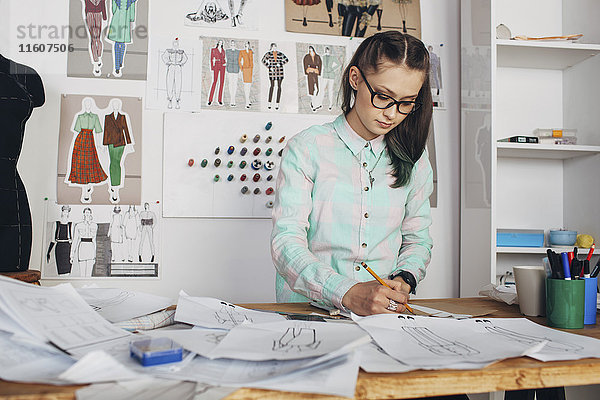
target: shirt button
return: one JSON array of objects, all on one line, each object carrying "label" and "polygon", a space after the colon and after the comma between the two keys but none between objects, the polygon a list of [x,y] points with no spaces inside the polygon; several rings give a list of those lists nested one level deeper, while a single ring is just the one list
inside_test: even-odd
[{"label": "shirt button", "polygon": [[368,164],[365,162],[364,161],[362,165],[364,166],[362,167],[367,167]]},{"label": "shirt button", "polygon": [[364,147],[367,148],[368,148],[369,144],[368,142],[366,143],[365,143]]},{"label": "shirt button", "polygon": [[369,214],[367,213],[365,213],[364,216],[365,218],[369,218]]},{"label": "shirt button", "polygon": [[358,266],[356,266],[355,269],[355,271],[360,271],[360,267]]},{"label": "shirt button", "polygon": [[368,247],[367,246],[367,244],[366,243],[362,243],[361,247],[362,246],[364,248]]},{"label": "shirt button", "polygon": [[368,191],[370,189],[368,187],[364,187],[364,191]]}]

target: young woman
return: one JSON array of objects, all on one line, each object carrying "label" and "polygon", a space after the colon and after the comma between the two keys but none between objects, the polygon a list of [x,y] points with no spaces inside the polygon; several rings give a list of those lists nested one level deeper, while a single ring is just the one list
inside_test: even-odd
[{"label": "young woman", "polygon": [[[431,224],[429,198],[433,188],[432,171],[425,148],[432,114],[432,103],[429,79],[429,55],[423,43],[414,37],[394,31],[374,35],[362,42],[343,74],[341,92],[343,114],[331,123],[310,127],[290,140],[282,158],[273,212],[272,255],[277,270],[276,285],[277,300],[281,302],[315,300],[330,306],[350,310],[359,315],[404,311],[409,294],[424,277],[432,246],[429,228]],[[361,266],[361,262],[368,264],[392,289],[382,286]]]}]

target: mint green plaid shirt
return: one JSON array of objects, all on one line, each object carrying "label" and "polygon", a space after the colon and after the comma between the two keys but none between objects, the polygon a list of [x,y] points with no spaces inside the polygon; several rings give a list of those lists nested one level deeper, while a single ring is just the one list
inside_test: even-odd
[{"label": "mint green plaid shirt", "polygon": [[[342,114],[334,122],[308,128],[291,138],[284,151],[278,176],[273,212],[273,228],[271,238],[271,251],[276,270],[276,297],[278,302],[297,302],[315,300],[327,305],[343,308],[341,302],[346,292],[356,283],[373,280],[370,274],[359,266],[363,260],[381,277],[386,278],[400,270],[407,270],[415,276],[417,282],[423,279],[430,260],[432,244],[429,229],[431,222],[429,197],[433,189],[433,174],[426,151],[414,166],[409,184],[403,187],[394,189],[389,186],[394,180],[390,173],[390,162],[382,136],[367,142],[353,131]],[[369,170],[374,181],[370,183]]]}]

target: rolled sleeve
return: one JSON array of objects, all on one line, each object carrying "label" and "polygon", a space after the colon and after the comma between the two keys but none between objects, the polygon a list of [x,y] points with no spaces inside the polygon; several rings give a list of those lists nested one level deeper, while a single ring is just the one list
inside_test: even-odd
[{"label": "rolled sleeve", "polygon": [[312,156],[317,153],[316,145],[301,133],[289,141],[283,155],[277,181],[277,188],[273,211],[273,228],[271,236],[271,253],[276,270],[293,291],[311,299],[330,304],[338,308],[342,307],[341,300],[345,294],[357,281],[341,275],[330,266],[317,258],[309,249],[307,235],[309,227],[309,217],[313,205],[312,193],[315,169]]}]

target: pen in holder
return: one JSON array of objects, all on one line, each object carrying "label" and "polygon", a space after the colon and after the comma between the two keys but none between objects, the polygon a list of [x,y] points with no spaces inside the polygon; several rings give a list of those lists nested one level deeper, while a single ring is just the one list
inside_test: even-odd
[{"label": "pen in holder", "polygon": [[585,303],[584,324],[596,324],[597,302],[597,291],[598,277],[592,278],[585,278]]},{"label": "pen in holder", "polygon": [[585,280],[572,280],[554,279],[548,278],[546,281],[546,310],[547,322],[549,326],[558,328],[573,329],[583,328],[584,324],[585,290]]}]

